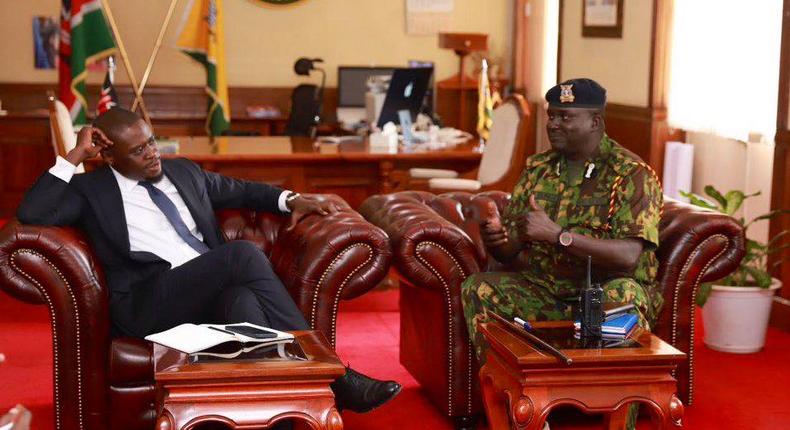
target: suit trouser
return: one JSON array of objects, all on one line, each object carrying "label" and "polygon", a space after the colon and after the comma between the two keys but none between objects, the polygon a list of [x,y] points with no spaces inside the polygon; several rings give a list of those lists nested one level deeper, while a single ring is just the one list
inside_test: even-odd
[{"label": "suit trouser", "polygon": [[135,288],[130,298],[130,304],[138,315],[154,315],[154,321],[140,321],[137,327],[147,327],[145,335],[165,330],[183,323],[226,323],[247,322],[280,330],[304,330],[310,328],[285,287],[275,273],[267,257],[250,241],[231,241],[207,252],[180,266],[164,272],[141,288]]}]

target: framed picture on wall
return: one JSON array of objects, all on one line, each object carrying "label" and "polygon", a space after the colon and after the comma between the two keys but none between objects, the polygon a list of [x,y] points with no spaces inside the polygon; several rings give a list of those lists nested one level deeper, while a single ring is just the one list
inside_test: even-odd
[{"label": "framed picture on wall", "polygon": [[583,0],[582,27],[582,37],[622,38],[623,16],[623,0]]}]

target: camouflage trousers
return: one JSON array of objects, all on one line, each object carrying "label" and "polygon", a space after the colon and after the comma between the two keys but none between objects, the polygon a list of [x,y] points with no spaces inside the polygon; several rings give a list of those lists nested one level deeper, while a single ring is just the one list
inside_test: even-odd
[{"label": "camouflage trousers", "polygon": [[[465,280],[461,288],[463,309],[469,335],[480,365],[484,364],[487,345],[483,336],[477,329],[477,322],[483,318],[483,310],[490,310],[508,319],[518,316],[525,320],[568,320],[573,318],[571,303],[561,297],[578,296],[578,292],[562,291],[551,291],[540,285],[535,284],[519,273],[507,272],[480,272],[472,275]],[[635,304],[639,317],[639,325],[649,330],[656,319],[661,297],[651,297],[642,285],[630,278],[617,278],[608,281],[602,285],[605,301]],[[631,430],[635,429],[638,413],[638,404],[630,404],[625,428]]]},{"label": "camouflage trousers", "polygon": [[[526,277],[519,273],[509,272],[480,272],[472,275],[465,280],[461,288],[463,308],[469,336],[480,363],[484,362],[486,345],[482,335],[477,329],[477,323],[483,316],[483,310],[489,310],[509,319],[517,316],[525,320],[568,320],[573,318],[571,302],[561,297],[578,297],[578,291],[550,291],[546,288],[529,281]],[[631,278],[616,278],[608,281],[602,285],[605,301],[628,303],[634,303],[638,312],[640,325],[648,330],[657,317],[656,298],[650,296],[641,285]]]}]

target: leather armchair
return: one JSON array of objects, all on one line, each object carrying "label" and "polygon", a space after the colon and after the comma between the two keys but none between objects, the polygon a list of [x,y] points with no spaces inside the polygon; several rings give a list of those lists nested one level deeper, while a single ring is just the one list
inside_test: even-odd
[{"label": "leather armchair", "polygon": [[[55,423],[57,429],[154,429],[157,393],[153,375],[152,345],[144,340],[124,337],[111,339],[109,332],[108,291],[102,270],[85,237],[75,228],[23,225],[13,220],[0,231],[0,289],[23,301],[48,306],[52,325]],[[276,271],[313,328],[322,331],[334,346],[336,316],[340,301],[360,296],[378,284],[387,275],[391,257],[390,245],[385,232],[367,222],[337,196],[320,196],[325,199],[332,199],[343,209],[333,215],[305,217],[291,230],[285,230],[289,218],[244,210],[229,210],[218,212],[218,220],[227,240],[245,239],[253,241],[266,253]]]},{"label": "leather armchair", "polygon": [[[477,365],[466,330],[460,297],[460,285],[472,273],[487,270],[508,270],[488,255],[479,235],[479,220],[485,217],[487,206],[493,201],[501,213],[510,195],[497,190],[476,194],[459,192],[436,195],[421,191],[407,191],[393,194],[372,196],[362,204],[360,211],[367,219],[387,232],[392,242],[395,267],[401,277],[401,334],[400,361],[419,382],[437,407],[448,416],[458,418],[459,425],[478,412],[481,404],[477,387]],[[693,401],[694,339],[694,300],[699,284],[724,277],[736,268],[744,254],[745,240],[743,230],[732,218],[675,201],[665,201],[660,226],[660,246],[657,252],[660,264],[658,279],[666,301],[654,330],[657,335],[688,355],[688,361],[679,367],[676,373],[679,396],[687,406]]]}]

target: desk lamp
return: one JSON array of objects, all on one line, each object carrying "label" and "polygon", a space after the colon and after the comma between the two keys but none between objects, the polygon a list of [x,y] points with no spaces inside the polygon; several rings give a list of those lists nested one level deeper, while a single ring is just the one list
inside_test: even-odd
[{"label": "desk lamp", "polygon": [[315,70],[320,71],[322,75],[321,84],[318,91],[315,96],[315,101],[314,105],[316,109],[313,116],[314,130],[320,122],[320,114],[322,110],[323,96],[326,75],[324,70],[320,67],[316,67],[315,63],[323,63],[323,59],[317,58],[309,59],[311,58],[301,57],[294,63],[294,72],[298,75],[309,76],[311,70]]},{"label": "desk lamp", "polygon": [[440,88],[459,91],[459,97],[460,99],[458,117],[458,128],[465,130],[464,117],[466,110],[465,89],[477,89],[477,80],[466,76],[464,68],[464,58],[473,51],[487,51],[487,34],[471,33],[439,33],[439,48],[452,49],[459,57],[459,70],[458,74],[442,81],[437,84]]}]

